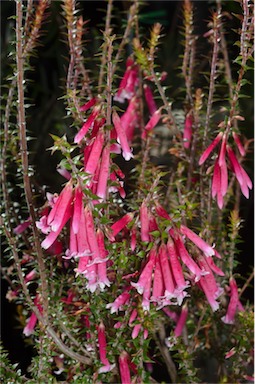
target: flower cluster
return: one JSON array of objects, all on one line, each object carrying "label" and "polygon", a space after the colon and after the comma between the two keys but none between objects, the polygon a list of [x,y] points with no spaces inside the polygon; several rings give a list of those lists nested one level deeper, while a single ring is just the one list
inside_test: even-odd
[{"label": "flower cluster", "polygon": [[[177,227],[173,222],[170,216],[158,202],[153,210],[144,199],[139,212],[139,223],[136,217],[135,213],[128,213],[112,225],[112,234],[114,239],[123,229],[127,230],[127,226],[131,226],[130,233],[131,240],[130,243],[132,252],[136,247],[136,241],[139,234],[141,242],[153,244],[146,257],[142,269],[138,274],[139,277],[137,282],[131,282],[120,295],[116,298],[114,302],[107,304],[107,308],[111,309],[111,314],[124,309],[130,315],[128,323],[131,327],[134,320],[139,321],[133,329],[132,336],[134,339],[138,334],[142,329],[145,339],[147,336],[147,329],[143,327],[139,320],[140,304],[134,292],[134,287],[141,298],[141,306],[144,312],[149,312],[151,304],[160,309],[170,305],[182,305],[184,299],[188,294],[187,289],[192,285],[197,285],[204,293],[213,311],[215,311],[219,308],[218,297],[222,294],[223,290],[216,281],[214,274],[224,276],[223,271],[213,262],[212,256],[220,257],[219,253],[195,233],[184,225]],[[187,249],[186,240],[189,240],[192,244],[193,252],[196,257],[192,257]],[[132,228],[132,222],[140,229],[139,233]],[[165,230],[160,224],[160,218],[165,220]]]},{"label": "flower cluster", "polygon": [[[221,142],[221,146],[220,151],[214,165],[214,170],[212,184],[212,198],[217,197],[217,203],[220,209],[222,209],[224,203],[223,199],[227,192],[228,188],[228,168],[227,159],[229,160],[229,166],[231,170],[235,175],[237,179],[243,194],[246,198],[249,198],[249,189],[252,189],[252,183],[248,175],[241,165],[237,158],[235,153],[229,144],[227,144],[227,134],[220,131],[216,137],[204,152],[201,156],[199,161],[199,165],[202,165],[207,159],[216,146]],[[232,135],[241,156],[245,156],[245,150],[240,140],[239,135],[232,131]],[[227,154],[228,158],[226,158]]]}]

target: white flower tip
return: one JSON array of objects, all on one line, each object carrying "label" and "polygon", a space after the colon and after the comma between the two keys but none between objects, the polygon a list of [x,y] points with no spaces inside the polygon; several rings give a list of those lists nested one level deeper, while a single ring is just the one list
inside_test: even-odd
[{"label": "white flower tip", "polygon": [[233,324],[234,322],[234,320],[232,319],[230,319],[226,316],[224,316],[220,319],[226,324]]},{"label": "white flower tip", "polygon": [[123,156],[126,161],[128,161],[132,158],[134,157],[132,153],[130,152],[123,152]]},{"label": "white flower tip", "polygon": [[29,337],[32,333],[33,335],[33,330],[29,329],[29,327],[25,327],[23,331],[23,334],[27,337]]},{"label": "white flower tip", "polygon": [[115,364],[109,364],[105,365],[98,370],[98,373],[106,373],[112,371],[115,366]]}]

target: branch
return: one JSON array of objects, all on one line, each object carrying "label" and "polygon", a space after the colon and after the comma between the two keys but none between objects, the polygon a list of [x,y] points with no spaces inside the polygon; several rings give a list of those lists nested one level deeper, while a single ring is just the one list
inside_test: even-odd
[{"label": "branch", "polygon": [[43,254],[39,238],[39,234],[36,225],[36,217],[34,208],[32,191],[30,182],[29,169],[27,146],[26,124],[24,94],[24,58],[22,50],[22,0],[16,0],[16,7],[17,16],[16,21],[16,50],[17,72],[18,103],[18,119],[19,135],[21,156],[22,164],[24,188],[26,200],[32,227],[35,252],[36,253],[41,281],[41,286],[43,303],[45,314],[47,314],[48,308],[48,287],[45,266],[43,258]]}]

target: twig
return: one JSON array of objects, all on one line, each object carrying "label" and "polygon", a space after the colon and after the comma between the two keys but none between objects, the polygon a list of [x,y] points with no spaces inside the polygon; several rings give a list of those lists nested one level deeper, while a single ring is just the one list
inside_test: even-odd
[{"label": "twig", "polygon": [[159,334],[159,339],[155,334],[155,340],[158,347],[166,363],[167,370],[170,377],[172,383],[176,383],[177,379],[177,372],[176,367],[171,357],[168,349],[166,345],[165,346],[165,341],[166,335],[164,325],[160,323],[159,325],[158,323],[159,330],[158,328]]},{"label": "twig", "polygon": [[17,16],[16,21],[16,50],[17,72],[18,103],[18,121],[20,145],[23,175],[24,190],[28,209],[32,227],[34,244],[36,253],[41,281],[42,297],[45,314],[47,314],[48,308],[48,290],[47,277],[43,258],[43,254],[39,238],[39,234],[36,225],[36,217],[33,202],[33,197],[30,182],[28,158],[27,145],[26,125],[24,95],[24,59],[22,49],[22,0],[16,0],[16,7]]},{"label": "twig", "polygon": [[65,354],[73,359],[78,361],[86,365],[91,365],[91,359],[90,359],[75,352],[64,344],[60,339],[56,332],[51,327],[48,322],[48,318],[41,314],[38,308],[34,304],[31,298],[30,293],[25,282],[22,270],[19,259],[18,252],[16,248],[16,244],[15,239],[13,239],[9,230],[3,224],[0,220],[1,227],[3,225],[4,231],[9,243],[13,256],[18,275],[22,288],[27,303],[35,314],[37,318],[42,324],[45,328],[46,333],[51,337],[56,344],[59,349]]},{"label": "twig", "polygon": [[253,270],[249,277],[243,286],[239,294],[239,300],[246,289],[247,288],[254,277],[254,270]]},{"label": "twig", "polygon": [[203,150],[206,143],[206,140],[208,136],[209,126],[212,108],[214,91],[215,89],[215,81],[217,70],[217,63],[219,48],[219,30],[221,14],[221,7],[218,7],[217,12],[213,14],[213,47],[211,67],[210,75],[209,92],[207,104],[207,108],[205,120],[205,124],[203,142]]},{"label": "twig", "polygon": [[118,50],[115,57],[115,62],[112,67],[112,73],[114,74],[116,70],[120,57],[121,54],[124,47],[127,42],[128,37],[130,33],[135,17],[137,13],[137,4],[133,4],[130,8],[128,14],[128,20],[127,25],[125,30],[121,41],[119,45]]},{"label": "twig", "polygon": [[[107,45],[108,44],[104,43],[101,57],[101,61],[99,77],[98,84],[98,92],[101,93],[102,91],[103,79],[105,70],[105,66],[107,61]],[[110,28],[111,18],[112,12],[113,0],[109,0],[108,2],[106,19],[104,35],[110,35]]]}]

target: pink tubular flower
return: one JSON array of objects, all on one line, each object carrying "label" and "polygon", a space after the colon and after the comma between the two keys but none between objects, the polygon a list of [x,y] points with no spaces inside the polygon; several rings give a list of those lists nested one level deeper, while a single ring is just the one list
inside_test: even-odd
[{"label": "pink tubular flower", "polygon": [[52,209],[47,218],[47,224],[50,225],[52,231],[56,232],[61,228],[66,211],[67,212],[71,205],[73,197],[73,188],[72,181],[69,181],[64,188],[60,194],[55,204]]},{"label": "pink tubular flower", "polygon": [[59,167],[61,168],[57,168],[57,172],[66,179],[69,180],[71,179],[71,175],[70,172],[68,172],[65,168]]},{"label": "pink tubular flower", "polygon": [[18,226],[13,229],[13,230],[15,234],[20,234],[24,232],[30,225],[31,224],[31,220],[30,217],[22,223],[18,225]]},{"label": "pink tubular flower", "polygon": [[172,271],[176,285],[174,294],[177,299],[178,304],[181,305],[184,298],[187,294],[187,293],[183,291],[189,286],[189,282],[185,280],[183,274],[181,265],[172,239],[169,237],[167,245],[167,248],[169,256]]},{"label": "pink tubular flower", "polygon": [[185,226],[183,225],[181,225],[180,229],[181,233],[187,237],[207,256],[211,256],[215,255],[215,252],[213,248],[203,240],[196,234],[191,230]]},{"label": "pink tubular flower", "polygon": [[99,114],[101,107],[96,105],[91,114],[80,130],[76,135],[73,142],[79,144],[88,131],[93,125],[96,119]]},{"label": "pink tubular flower", "polygon": [[90,153],[86,163],[84,163],[84,168],[85,172],[90,173],[88,174],[94,175],[100,158],[104,142],[104,133],[100,130],[97,134],[95,139],[92,145]]},{"label": "pink tubular flower", "polygon": [[246,198],[249,198],[249,189],[252,189],[252,183],[248,175],[239,163],[233,150],[228,146],[227,147],[227,152],[236,177],[239,183],[241,190],[243,194]]},{"label": "pink tubular flower", "polygon": [[85,275],[88,280],[87,288],[92,292],[94,292],[97,286],[99,285],[102,290],[105,287],[100,286],[98,280],[97,282],[98,274],[97,262],[101,262],[101,259],[97,240],[94,225],[92,213],[89,207],[87,206],[86,205],[85,212],[85,222],[86,226],[87,236],[89,247],[91,251],[91,256],[90,261],[85,272]]},{"label": "pink tubular flower", "polygon": [[104,366],[99,369],[99,373],[105,373],[111,371],[115,366],[115,364],[111,365],[109,362],[109,361],[106,356],[106,345],[107,347],[106,340],[105,327],[102,320],[97,329],[98,336],[99,352],[100,360],[103,365]]},{"label": "pink tubular flower", "polygon": [[238,294],[238,290],[236,282],[234,278],[232,276],[229,281],[230,289],[230,300],[227,311],[226,315],[223,318],[222,316],[222,321],[227,324],[233,324],[234,322],[234,318],[237,310],[243,311],[244,310],[242,305],[239,300]]},{"label": "pink tubular flower", "polygon": [[191,257],[185,247],[182,241],[179,236],[175,236],[174,234],[174,238],[172,235],[173,240],[177,250],[178,250],[179,257],[180,257],[182,261],[193,274],[194,274],[195,278],[195,282],[199,281],[202,275],[205,274],[203,270],[202,271]]},{"label": "pink tubular flower", "polygon": [[164,295],[166,299],[170,299],[174,297],[175,284],[173,278],[168,258],[167,250],[166,245],[162,243],[159,249],[159,258],[162,272],[165,290]]},{"label": "pink tubular flower", "polygon": [[156,211],[159,216],[165,219],[170,220],[171,220],[171,219],[169,215],[163,207],[158,203],[156,205]]},{"label": "pink tubular flower", "polygon": [[132,287],[133,285],[137,290],[139,294],[143,294],[143,293],[145,289],[146,283],[150,278],[152,276],[153,270],[155,266],[156,258],[156,247],[153,247],[150,252],[148,257],[148,261],[140,275],[139,279],[137,283],[131,283]]},{"label": "pink tubular flower", "polygon": [[74,198],[74,207],[72,221],[72,229],[75,234],[77,234],[79,230],[80,220],[82,212],[83,207],[83,203],[82,198],[83,200],[83,194],[81,189],[79,185],[77,185],[75,189]]},{"label": "pink tubular flower", "polygon": [[142,133],[142,139],[146,139],[147,136],[150,131],[156,126],[159,121],[161,117],[161,109],[159,109],[155,111],[146,125]]},{"label": "pink tubular flower", "polygon": [[217,311],[219,307],[219,303],[216,301],[219,296],[223,293],[223,291],[216,282],[211,270],[207,262],[207,258],[202,257],[204,256],[199,256],[198,259],[198,263],[201,268],[207,272],[206,277],[202,276],[199,282],[199,285],[202,289],[213,311]]},{"label": "pink tubular flower", "polygon": [[41,244],[42,248],[47,249],[55,242],[60,233],[62,229],[70,218],[71,218],[72,212],[71,201],[66,208],[65,206],[65,209],[63,217],[61,222],[58,222],[58,230],[54,231],[52,230],[48,235],[43,241]]},{"label": "pink tubular flower", "polygon": [[130,293],[128,292],[130,289],[131,288],[127,289],[121,294],[117,297],[113,303],[108,303],[106,306],[107,309],[111,308],[110,309],[111,314],[116,313],[118,313],[119,310],[122,310],[123,305],[127,304],[128,301],[129,303],[130,297]]},{"label": "pink tubular flower", "polygon": [[219,132],[219,133],[213,141],[204,152],[201,156],[199,161],[199,165],[202,165],[207,159],[210,154],[213,150],[218,144],[221,140],[223,136],[223,132]]},{"label": "pink tubular flower", "polygon": [[[24,335],[28,337],[29,336],[34,332],[34,328],[35,328],[37,322],[37,318],[34,312],[33,312],[28,320],[28,321],[23,331]],[[43,310],[41,305],[39,301],[39,297],[37,294],[34,300],[34,303],[40,312],[42,313]]]},{"label": "pink tubular flower", "polygon": [[128,223],[132,221],[133,217],[133,213],[128,213],[125,215],[111,226],[112,234],[114,238]]},{"label": "pink tubular flower", "polygon": [[157,108],[156,104],[154,100],[152,91],[149,85],[145,84],[144,83],[143,89],[144,87],[144,93],[147,105],[148,105],[148,110],[149,108],[150,115],[153,115]]},{"label": "pink tubular flower", "polygon": [[127,109],[120,118],[121,124],[126,134],[128,142],[130,143],[132,141],[134,133],[134,130],[137,124],[138,117],[137,114],[137,107],[138,101],[135,95],[130,101]]},{"label": "pink tubular flower", "polygon": [[89,109],[94,106],[97,100],[95,97],[93,98],[86,103],[80,107],[80,111],[83,112],[87,111]]},{"label": "pink tubular flower", "polygon": [[101,260],[97,265],[98,269],[98,283],[100,287],[101,291],[102,289],[103,291],[105,286],[110,286],[110,282],[107,277],[106,266],[106,258],[108,253],[105,248],[104,241],[104,237],[103,233],[99,228],[97,231],[97,239],[99,251],[99,253]]},{"label": "pink tubular flower", "polygon": [[126,70],[124,75],[121,81],[118,92],[117,93],[114,97],[114,100],[123,103],[125,99],[130,99],[134,96],[135,92],[135,87],[137,86],[138,82],[138,70],[137,66],[134,65],[134,63],[133,59],[129,57],[127,60],[126,65]]},{"label": "pink tubular flower", "polygon": [[237,133],[233,132],[232,135],[236,144],[240,154],[242,155],[240,156],[244,156],[245,154],[245,150],[241,142],[240,137]]},{"label": "pink tubular flower", "polygon": [[98,181],[96,195],[103,199],[107,198],[106,197],[107,181],[109,177],[110,157],[110,148],[108,144],[104,149],[102,155],[101,165],[100,168]]},{"label": "pink tubular flower", "polygon": [[141,231],[141,240],[144,242],[148,242],[150,241],[149,228],[149,216],[148,209],[145,202],[143,202],[140,208],[140,213]]},{"label": "pink tubular flower", "polygon": [[122,352],[119,357],[119,366],[121,381],[122,384],[131,384],[131,378],[130,374],[129,365],[128,363],[129,359],[128,355],[126,351],[122,351]]},{"label": "pink tubular flower", "polygon": [[182,308],[180,316],[177,322],[176,326],[174,330],[174,334],[176,338],[177,337],[181,336],[184,327],[186,323],[186,321],[188,314],[188,308],[186,304],[184,304]]},{"label": "pink tubular flower", "polygon": [[223,201],[222,186],[221,188],[222,182],[222,178],[221,169],[218,163],[218,161],[217,159],[214,166],[214,170],[212,184],[212,195],[213,199],[216,195],[217,197],[217,203],[220,209],[222,209],[223,205]]},{"label": "pink tubular flower", "polygon": [[121,146],[122,150],[122,154],[125,160],[129,161],[133,156],[133,155],[130,148],[128,143],[127,136],[122,126],[120,118],[115,110],[114,112],[113,110],[112,118],[115,129],[117,133],[117,139]]},{"label": "pink tubular flower", "polygon": [[192,127],[193,121],[192,114],[190,113],[186,116],[185,120],[183,136],[183,142],[184,148],[188,149],[190,147],[192,135]]},{"label": "pink tubular flower", "polygon": [[156,302],[157,303],[161,303],[162,297],[164,293],[163,277],[162,274],[160,262],[158,254],[156,257],[155,269],[154,273],[153,286],[151,300]]},{"label": "pink tubular flower", "polygon": [[31,270],[28,274],[27,273],[24,279],[25,283],[31,282],[30,281],[35,279],[37,277],[37,273],[35,269]]}]

